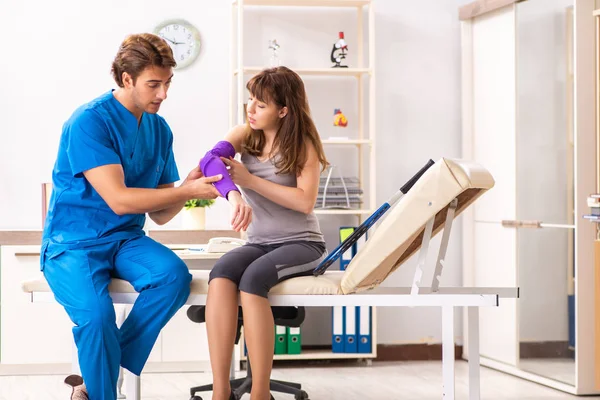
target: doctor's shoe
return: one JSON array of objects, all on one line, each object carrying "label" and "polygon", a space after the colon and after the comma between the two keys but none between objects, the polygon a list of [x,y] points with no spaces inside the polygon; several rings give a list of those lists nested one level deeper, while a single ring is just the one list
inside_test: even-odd
[{"label": "doctor's shoe", "polygon": [[70,399],[73,400],[89,400],[87,393],[82,377],[78,375],[69,375],[64,380],[65,384],[72,387],[72,393]]}]

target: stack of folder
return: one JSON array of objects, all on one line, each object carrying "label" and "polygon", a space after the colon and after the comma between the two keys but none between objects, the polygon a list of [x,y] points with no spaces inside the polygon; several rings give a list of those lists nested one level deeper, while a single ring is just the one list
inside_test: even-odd
[{"label": "stack of folder", "polygon": [[275,339],[274,354],[301,354],[301,334],[300,327],[288,327],[275,325]]},{"label": "stack of folder", "polygon": [[590,209],[590,214],[583,215],[583,217],[593,222],[600,222],[600,194],[591,194],[587,199],[587,204]]},{"label": "stack of folder", "polygon": [[315,208],[324,209],[330,208],[347,209],[359,209],[362,204],[362,199],[363,191],[360,187],[359,179],[355,177],[332,177],[333,166],[331,166],[325,177],[321,175],[317,200]]},{"label": "stack of folder", "polygon": [[[372,318],[372,307],[366,306],[334,306],[332,312],[332,351],[335,353],[372,353],[372,326],[371,322]],[[367,235],[364,235],[360,240],[341,256],[340,263],[340,269],[345,270],[352,258],[364,243]],[[340,243],[353,233],[356,227],[340,227]]]}]

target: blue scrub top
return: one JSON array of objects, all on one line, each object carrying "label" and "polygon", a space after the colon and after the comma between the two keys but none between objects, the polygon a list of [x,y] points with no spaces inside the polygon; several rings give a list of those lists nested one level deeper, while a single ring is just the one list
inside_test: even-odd
[{"label": "blue scrub top", "polygon": [[112,90],[77,109],[63,127],[58,153],[52,176],[53,189],[42,239],[42,252],[50,245],[57,244],[61,248],[79,248],[144,235],[145,214],[116,215],[85,178],[83,172],[102,165],[122,164],[126,187],[153,188],[180,180],[172,149],[173,135],[165,120],[156,114],[143,113],[139,126],[136,117],[115,98]]}]

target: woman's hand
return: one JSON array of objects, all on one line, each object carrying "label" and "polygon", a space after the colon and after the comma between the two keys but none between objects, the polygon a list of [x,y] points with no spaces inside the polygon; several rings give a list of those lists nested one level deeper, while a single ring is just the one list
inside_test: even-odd
[{"label": "woman's hand", "polygon": [[252,220],[252,209],[242,198],[240,192],[236,191],[230,191],[227,196],[229,201],[232,206],[231,221],[232,229],[237,232],[242,231],[246,231],[248,227]]},{"label": "woman's hand", "polygon": [[229,174],[234,183],[238,185],[246,188],[250,188],[252,180],[254,177],[247,169],[243,164],[232,158],[221,157],[221,159],[229,169]]}]

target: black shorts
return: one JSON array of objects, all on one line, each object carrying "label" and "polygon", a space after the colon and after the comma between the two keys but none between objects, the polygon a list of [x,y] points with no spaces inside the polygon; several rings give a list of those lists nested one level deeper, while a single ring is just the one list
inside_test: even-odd
[{"label": "black shorts", "polygon": [[209,282],[215,278],[225,278],[234,282],[238,287],[240,291],[261,296],[266,298],[271,288],[281,281],[294,277],[311,275],[313,270],[326,256],[326,243],[306,241],[294,241],[280,244],[248,244],[230,251],[223,255],[215,264],[210,273]]}]

